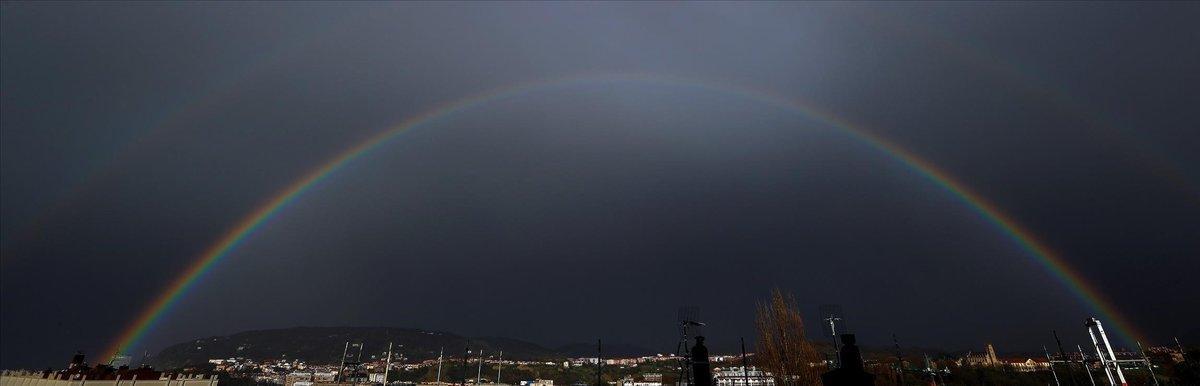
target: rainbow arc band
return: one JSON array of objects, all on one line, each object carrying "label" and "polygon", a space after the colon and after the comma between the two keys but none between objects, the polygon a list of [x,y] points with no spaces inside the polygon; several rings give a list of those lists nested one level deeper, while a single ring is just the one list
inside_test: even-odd
[{"label": "rainbow arc band", "polygon": [[430,125],[470,109],[495,101],[549,88],[611,83],[630,83],[694,88],[736,96],[797,113],[825,124],[890,157],[946,191],[1012,240],[1078,299],[1116,328],[1117,335],[1127,343],[1145,340],[1129,321],[1092,285],[1055,252],[995,205],[935,165],[912,152],[886,139],[799,99],[778,95],[770,92],[714,82],[652,74],[584,74],[574,76],[533,81],[495,89],[446,103],[409,118],[345,150],[281,190],[227,231],[159,294],[121,333],[100,358],[108,358],[136,346],[149,330],[215,265],[234,251],[263,225],[309,190],[351,162],[378,148],[411,129]]}]

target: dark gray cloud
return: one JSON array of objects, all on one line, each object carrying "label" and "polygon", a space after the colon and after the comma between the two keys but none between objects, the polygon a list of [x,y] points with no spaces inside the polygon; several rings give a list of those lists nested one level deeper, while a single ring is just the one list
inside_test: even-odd
[{"label": "dark gray cloud", "polygon": [[[1193,285],[1200,243],[1198,96],[1195,4],[992,5],[676,4],[177,4],[8,4],[0,11],[0,136],[3,367],[56,365],[75,349],[100,351],[152,297],[222,233],[280,189],[345,149],[409,117],[477,92],[539,79],[598,73],[654,74],[729,83],[807,99],[927,158],[996,203],[1058,251],[1155,341],[1195,332],[1199,297]],[[752,334],[753,305],[775,285],[794,291],[812,315],[820,303],[843,303],[868,345],[894,332],[911,344],[959,349],[992,341],[1023,350],[1045,343],[1047,330],[1074,331],[1090,310],[1004,235],[945,191],[887,156],[815,120],[727,93],[687,86],[632,82],[598,82],[539,89],[471,108],[409,133],[354,162],[301,197],[210,272],[150,333],[142,348],[152,350],[182,339],[254,328],[299,325],[396,325],[523,338],[550,344],[604,338],[670,349],[675,307],[698,304],[718,346]]]}]

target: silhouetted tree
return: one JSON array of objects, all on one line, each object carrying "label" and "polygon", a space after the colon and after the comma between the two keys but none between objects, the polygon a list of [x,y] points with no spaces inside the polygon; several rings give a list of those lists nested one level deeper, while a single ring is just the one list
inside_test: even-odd
[{"label": "silhouetted tree", "polygon": [[779,386],[816,385],[820,382],[819,375],[823,366],[813,366],[821,360],[811,343],[807,340],[803,321],[798,310],[794,296],[790,294],[785,294],[777,288],[772,291],[771,299],[765,303],[759,303],[757,309],[756,324],[758,337],[755,355],[756,362],[765,369],[773,373]]}]

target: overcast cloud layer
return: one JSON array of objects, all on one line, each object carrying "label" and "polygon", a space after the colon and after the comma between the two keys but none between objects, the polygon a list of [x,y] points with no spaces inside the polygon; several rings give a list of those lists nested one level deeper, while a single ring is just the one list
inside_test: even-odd
[{"label": "overcast cloud layer", "polygon": [[[5,2],[0,9],[0,235],[2,239],[0,366],[61,366],[75,349],[100,352],[156,294],[226,230],[278,191],[347,148],[414,115],[481,91],[545,79],[620,74],[732,84],[807,100],[925,157],[988,198],[1064,256],[1157,344],[1176,336],[1199,340],[1200,296],[1194,281],[1200,269],[1200,48],[1200,7],[1192,4],[622,4],[188,4],[42,4]],[[462,111],[410,132],[352,163],[294,202],[201,280],[136,349],[153,351],[185,339],[253,329],[305,325],[388,325],[520,338],[551,345],[602,338],[670,351],[676,307],[698,305],[718,350],[753,334],[753,305],[777,286],[795,293],[814,327],[819,303],[841,303],[865,345],[887,345],[893,332],[909,345],[969,350],[994,341],[1001,350],[1031,350],[1050,342],[1049,330],[1058,329],[1069,345],[1085,340],[1080,321],[1093,312],[993,225],[922,175],[821,121],[723,91],[675,83],[600,80],[536,89]]]}]

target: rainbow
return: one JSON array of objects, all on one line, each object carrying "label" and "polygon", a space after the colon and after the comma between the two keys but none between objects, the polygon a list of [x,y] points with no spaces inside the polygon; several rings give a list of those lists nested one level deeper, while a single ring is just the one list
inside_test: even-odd
[{"label": "rainbow", "polygon": [[637,74],[613,74],[609,75],[587,75],[540,80],[495,89],[443,104],[407,119],[345,150],[281,190],[227,231],[161,292],[120,334],[100,358],[108,358],[136,346],[149,330],[215,265],[228,256],[267,222],[313,187],[350,163],[412,129],[431,125],[459,113],[494,101],[548,88],[615,82],[629,82],[695,88],[729,94],[797,113],[821,122],[894,159],[946,191],[1005,235],[1106,322],[1113,326],[1117,335],[1128,343],[1144,340],[1127,318],[1123,317],[1103,295],[1059,255],[992,203],[932,163],[898,145],[802,100],[738,86],[683,78]]}]

